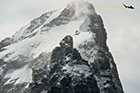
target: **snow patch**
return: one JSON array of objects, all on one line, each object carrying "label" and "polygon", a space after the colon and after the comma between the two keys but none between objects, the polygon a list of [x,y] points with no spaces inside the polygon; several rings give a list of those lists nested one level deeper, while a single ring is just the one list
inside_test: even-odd
[{"label": "snow patch", "polygon": [[15,72],[10,73],[5,76],[5,78],[10,78],[5,84],[5,85],[8,84],[15,82],[14,84],[17,85],[15,84],[25,83],[26,82],[31,83],[32,81],[32,69],[30,68],[26,65],[25,67],[24,65],[24,67],[14,71]]},{"label": "snow patch", "polygon": [[[56,26],[49,30],[48,32],[44,33],[37,38],[41,38],[40,39],[42,38],[41,42],[42,40],[42,42],[37,49],[35,49],[34,53],[34,57],[36,57],[43,52],[47,52],[46,53],[50,52],[57,46],[59,46],[59,43],[62,39],[63,38],[67,35],[71,35],[73,37],[74,43],[74,47],[77,48],[80,43],[85,40],[93,36],[90,34],[88,33],[90,32],[82,32],[78,35],[75,35],[75,31],[78,30],[79,30],[80,25],[84,22],[85,18],[84,19],[78,20],[73,21],[69,22],[69,24],[58,26]],[[70,28],[72,29],[69,29]]]},{"label": "snow patch", "polygon": [[89,31],[90,27],[89,29],[89,26],[91,22],[89,18],[90,17],[86,17],[85,21],[84,22],[80,27],[80,30],[83,31]]},{"label": "snow patch", "polygon": [[20,29],[20,30],[15,33],[13,37],[15,42],[16,41],[21,37],[24,36],[24,32],[30,25],[29,24],[24,26]]},{"label": "snow patch", "polygon": [[62,9],[54,11],[52,15],[49,17],[45,23],[46,24],[53,20],[54,19],[58,17],[63,10],[64,9]]},{"label": "snow patch", "polygon": [[48,91],[43,90],[41,93],[47,93]]},{"label": "snow patch", "polygon": [[63,67],[63,70],[65,70],[72,75],[77,76],[81,76],[79,75],[84,74],[85,76],[86,77],[90,75],[91,74],[90,71],[89,67],[85,65],[75,65],[71,66],[67,64],[67,65]]},{"label": "snow patch", "polygon": [[[42,29],[38,29],[38,33],[34,36],[33,37],[29,37],[17,43],[15,43],[6,47],[5,48],[7,49],[1,52],[0,53],[0,57],[3,58],[4,56],[4,61],[7,61],[16,60],[16,57],[17,59],[19,55],[24,55],[26,57],[30,57],[34,58],[38,57],[41,53],[45,52],[46,53],[50,52],[57,46],[59,46],[59,42],[67,35],[71,35],[73,37],[74,43],[74,47],[77,48],[82,42],[91,38],[92,38],[92,33],[90,33],[83,28],[85,24],[87,27],[90,22],[89,18],[86,16],[85,16],[76,20],[76,19],[69,22],[68,24],[57,26],[52,27],[50,30],[43,33],[42,34]],[[45,22],[48,22],[52,20],[53,18],[57,17],[62,10],[56,12]],[[80,33],[77,35],[75,35],[75,31],[77,31],[77,29]],[[19,38],[20,36],[22,34],[19,34],[19,36],[17,35]],[[20,32],[25,32],[23,31],[22,31]],[[5,56],[8,55],[10,56]],[[86,22],[85,20],[86,18]]]}]

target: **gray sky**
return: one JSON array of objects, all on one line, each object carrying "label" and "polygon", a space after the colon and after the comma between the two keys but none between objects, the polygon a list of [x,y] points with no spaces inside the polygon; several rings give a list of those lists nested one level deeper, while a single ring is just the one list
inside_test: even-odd
[{"label": "gray sky", "polygon": [[[122,8],[96,8],[96,12],[101,15],[104,21],[106,30],[107,30],[108,36],[108,45],[113,55],[118,68],[121,80],[123,84],[124,89],[126,93],[139,93],[140,89],[140,76],[139,71],[140,61],[139,63],[140,57],[139,58],[140,52],[139,53],[140,48],[140,37],[139,39],[140,33],[140,19],[139,14],[140,16],[140,11],[139,4],[140,6],[140,1],[136,0],[87,0],[93,3],[94,5],[99,6],[103,5],[104,6],[112,5],[113,6],[118,6],[123,4],[121,3],[124,3],[130,5],[134,5],[136,9],[134,10],[129,10]],[[66,3],[70,2],[72,0],[0,0],[0,40],[1,40],[7,36],[10,36],[20,29],[23,26],[27,24],[33,19],[48,11],[65,7]]]}]

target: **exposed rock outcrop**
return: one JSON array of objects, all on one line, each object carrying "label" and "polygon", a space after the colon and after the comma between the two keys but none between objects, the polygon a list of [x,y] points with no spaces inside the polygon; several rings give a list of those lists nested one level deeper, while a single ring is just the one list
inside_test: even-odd
[{"label": "exposed rock outcrop", "polygon": [[100,93],[99,90],[98,85],[97,87],[97,82],[92,71],[89,66],[88,61],[84,60],[81,56],[77,49],[74,49],[73,46],[73,38],[70,36],[66,36],[60,43],[60,47],[56,47],[53,51],[51,57],[50,65],[50,69],[49,73],[46,78],[43,78],[39,81],[41,81],[41,84],[38,84],[37,82],[32,85],[31,86],[31,93],[39,93],[39,91],[35,92],[37,88],[37,91],[40,86],[41,88],[40,93],[42,89],[43,90],[47,89],[48,93]]}]

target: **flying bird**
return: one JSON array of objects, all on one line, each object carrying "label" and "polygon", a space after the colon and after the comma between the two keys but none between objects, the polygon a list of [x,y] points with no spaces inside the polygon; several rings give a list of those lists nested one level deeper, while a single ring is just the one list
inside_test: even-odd
[{"label": "flying bird", "polygon": [[131,5],[127,5],[123,4],[125,8],[132,9],[136,9]]}]

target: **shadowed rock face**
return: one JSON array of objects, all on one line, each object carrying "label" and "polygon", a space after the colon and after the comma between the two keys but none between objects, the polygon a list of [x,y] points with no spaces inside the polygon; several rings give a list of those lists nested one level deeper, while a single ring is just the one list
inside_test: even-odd
[{"label": "shadowed rock face", "polygon": [[[50,65],[51,63],[50,68],[51,68],[47,78],[42,78],[41,82],[43,83],[39,84],[35,84],[31,85],[31,93],[40,93],[43,89],[47,88],[48,93],[100,93],[99,89],[97,85],[97,82],[92,71],[89,66],[88,61],[84,60],[81,56],[77,49],[74,49],[73,46],[73,39],[71,36],[67,36],[60,42],[60,46],[55,48],[52,53],[51,58]],[[36,92],[37,90],[38,92]]]},{"label": "shadowed rock face", "polygon": [[13,43],[13,40],[12,39],[8,37],[9,38],[6,38],[0,42],[0,52],[4,50],[3,48]]}]

